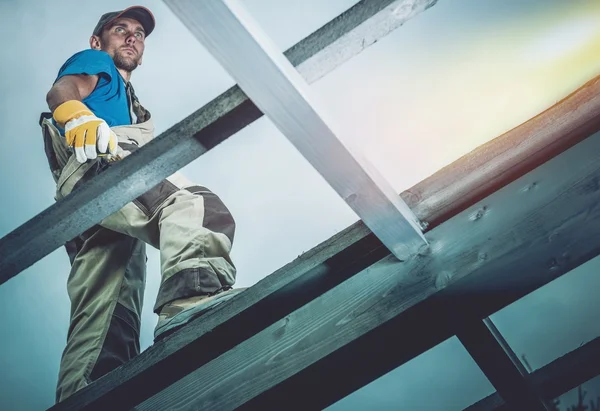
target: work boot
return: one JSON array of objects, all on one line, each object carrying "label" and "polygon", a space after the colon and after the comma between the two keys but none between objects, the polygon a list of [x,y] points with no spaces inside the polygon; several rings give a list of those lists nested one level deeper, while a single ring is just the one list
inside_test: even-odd
[{"label": "work boot", "polygon": [[156,342],[177,330],[194,319],[204,314],[214,307],[230,299],[247,288],[234,289],[230,288],[219,290],[216,293],[174,300],[164,305],[159,314],[159,319],[154,331],[154,342]]}]

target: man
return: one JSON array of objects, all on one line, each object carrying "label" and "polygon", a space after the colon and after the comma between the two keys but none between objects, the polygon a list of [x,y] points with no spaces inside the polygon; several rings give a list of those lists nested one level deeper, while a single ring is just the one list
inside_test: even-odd
[{"label": "man", "polygon": [[[67,285],[71,306],[71,318],[66,347],[61,360],[56,400],[61,401],[91,382],[139,354],[140,317],[145,283],[145,243],[160,249],[162,282],[153,310],[160,316],[155,331],[156,341],[240,291],[232,289],[237,273],[229,255],[235,231],[235,222],[226,207],[215,194],[186,180],[181,174],[176,173],[68,243],[66,247],[72,265]],[[155,27],[154,15],[145,7],[135,6],[124,10],[103,14],[89,39],[90,49],[75,54],[62,66],[46,100],[52,113],[41,118],[47,157],[57,186],[56,200],[59,200],[154,138],[151,114],[139,102],[130,83],[131,73],[142,63],[146,40]]]}]

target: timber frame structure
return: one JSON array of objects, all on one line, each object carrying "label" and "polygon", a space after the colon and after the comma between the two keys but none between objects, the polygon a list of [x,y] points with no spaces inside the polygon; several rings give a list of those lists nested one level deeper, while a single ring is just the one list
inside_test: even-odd
[{"label": "timber frame structure", "polygon": [[[147,349],[138,356],[50,409],[57,410],[131,410],[200,409],[205,410],[253,409],[322,409],[456,334],[498,392],[472,405],[468,410],[549,410],[551,400],[600,374],[600,337],[538,370],[528,374],[488,316],[600,254],[600,76],[534,118],[479,147],[399,195],[423,225],[427,244],[400,262],[361,220],[319,245],[235,297]],[[0,240],[0,284],[5,282],[260,117],[263,113],[236,85],[116,165]],[[408,20],[435,4],[437,0],[363,0],[284,53],[308,82],[313,82]],[[409,11],[398,18],[398,10]]]}]

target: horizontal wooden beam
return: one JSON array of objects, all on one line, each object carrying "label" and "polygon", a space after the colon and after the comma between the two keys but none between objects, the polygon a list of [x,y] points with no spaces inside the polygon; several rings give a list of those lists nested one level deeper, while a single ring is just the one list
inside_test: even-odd
[{"label": "horizontal wooden beam", "polygon": [[[400,264],[391,256],[382,259],[208,363],[137,407],[141,410],[183,409],[228,410],[245,406],[249,409],[283,409],[290,403],[306,409],[315,409],[313,391],[301,383],[285,389],[285,395],[279,395],[286,381],[342,350],[352,350],[356,356],[367,355],[365,351],[358,352],[351,347],[358,339],[431,299],[440,298],[457,301],[484,297],[498,300],[501,294],[503,305],[508,304],[600,254],[600,161],[600,132],[426,233],[431,248]],[[397,329],[396,350],[403,351],[403,341],[419,338],[420,328],[438,326],[434,324],[421,324],[413,329]],[[469,308],[469,314],[451,320],[457,332],[459,323],[490,314],[474,303]],[[346,368],[334,370],[334,378],[315,377],[315,383],[327,383],[327,392],[338,375],[345,379]],[[269,401],[250,402],[269,390]],[[379,349],[379,340],[367,352]],[[364,371],[356,367],[353,376]]]},{"label": "horizontal wooden beam", "polygon": [[528,372],[490,319],[478,320],[466,324],[458,330],[457,337],[504,400],[515,409],[534,411],[551,411],[550,407],[530,383],[527,379]]},{"label": "horizontal wooden beam", "polygon": [[[311,36],[291,48],[286,54],[291,63],[298,68],[305,80],[310,84],[380,40],[387,35],[424,11],[437,4],[438,0],[370,0],[368,1],[361,1],[320,29]],[[293,57],[292,53],[297,53],[298,49],[319,49],[323,51],[315,53],[309,58],[301,62]],[[351,27],[346,34],[339,36],[335,33],[342,31],[341,27]],[[332,30],[329,25],[340,26],[340,29]],[[334,49],[335,53],[328,51]]]},{"label": "horizontal wooden beam", "polygon": [[[298,384],[284,396],[276,396],[281,384],[339,350],[348,349],[356,340],[426,301],[439,295],[457,299],[494,294],[518,296],[536,289],[600,253],[600,183],[600,133],[592,137],[440,225],[425,235],[432,246],[425,252],[398,264],[392,258],[384,258],[210,362],[139,406],[140,410],[159,410],[168,407],[187,409],[225,410],[238,408],[271,389],[269,408],[280,408],[289,403],[306,405],[306,401],[313,401],[306,386]],[[402,340],[418,339],[419,329],[396,329]],[[472,305],[470,316],[490,315],[480,312],[480,306]],[[256,402],[249,409],[262,409]],[[403,350],[401,342],[395,349]],[[275,398],[286,399],[280,403]]]},{"label": "horizontal wooden beam", "polygon": [[[80,409],[85,406],[106,409],[120,404],[126,409],[144,400],[263,329],[336,286],[387,255],[387,251],[362,223],[358,222],[265,278],[224,306],[204,316],[202,321],[194,322],[149,349],[133,360],[58,405],[55,409]],[[485,179],[495,171],[506,179],[494,183],[499,186],[512,182],[519,174],[509,171],[516,166],[510,151],[498,147],[515,147],[515,156],[524,157],[522,145],[529,136],[536,135],[536,146],[527,145],[525,158],[543,162],[538,153],[545,153],[550,160],[557,152],[556,145],[564,148],[581,140],[600,128],[600,83],[598,77],[567,98],[532,120],[476,150],[444,170],[469,181],[468,187],[459,181],[448,181],[444,172],[437,173],[402,194],[417,216],[433,227],[468,207],[468,198],[472,201],[492,190]],[[413,345],[410,339],[402,339],[402,345],[407,351],[397,350],[397,328],[390,330],[384,325],[367,334],[388,337],[375,339],[379,348],[371,353],[368,361],[361,362],[361,356],[356,354],[350,363],[360,363],[362,374],[357,376],[349,371],[346,378],[337,371],[342,363],[334,360],[353,350],[342,349],[327,357],[337,365],[335,372],[342,383],[338,386],[332,385],[326,394],[313,391],[312,399],[325,403],[335,400],[370,378],[375,378],[395,363],[399,364],[422,352],[425,338],[433,345],[456,332],[447,328],[448,322],[440,322]],[[496,293],[480,294],[485,298],[478,298],[476,294],[460,298],[446,297],[454,303],[438,309],[439,301],[446,301],[440,296],[427,300],[427,304],[407,311],[418,316],[401,316],[390,322],[409,329],[423,320],[452,319],[457,316],[444,316],[439,313],[457,313],[451,309],[459,306],[458,302],[476,299],[485,318],[532,288],[525,282],[522,286]],[[441,188],[440,179],[457,185],[456,194]],[[328,375],[327,367],[308,367],[308,371],[319,370],[315,377]],[[482,210],[471,217],[476,222],[487,214]],[[385,350],[387,343],[381,341],[396,341],[391,350]],[[369,347],[369,337],[363,336],[357,341],[366,341],[365,350]],[[520,163],[517,170],[525,172],[529,167]],[[490,158],[489,152],[495,152],[499,158]],[[385,357],[378,357],[378,353],[385,353]]]},{"label": "horizontal wooden beam", "polygon": [[600,76],[597,76],[549,108],[533,118],[498,137],[482,145],[401,194],[420,220],[435,226],[497,190],[508,182],[512,181],[537,167],[596,132],[600,130]]},{"label": "horizontal wooden beam", "polygon": [[[262,116],[260,111],[238,87],[234,86],[166,131],[122,162],[116,163],[108,170],[0,239],[0,284],[2,284],[149,189]],[[287,58],[310,83],[332,70],[420,12],[423,8],[401,8],[402,13],[392,9],[386,18],[382,15],[395,0],[363,0],[285,52]],[[414,0],[404,0],[407,5],[414,4]],[[436,0],[429,0],[428,5],[434,4]]]},{"label": "horizontal wooden beam", "polygon": [[[427,246],[420,223],[388,181],[351,144],[351,138],[337,134],[336,127],[339,122],[327,117],[327,111],[307,83],[239,2],[228,0],[207,0],[200,2],[192,0],[165,0],[165,2],[190,31],[227,71],[246,94],[346,203],[366,225],[399,260],[403,261],[422,247]],[[428,0],[416,2],[426,4]]]},{"label": "horizontal wooden beam", "polygon": [[[600,336],[591,341],[531,373],[529,379],[543,395],[548,400],[555,399],[590,380],[600,375]],[[500,395],[496,392],[465,409],[465,411],[517,411],[506,404]]]}]

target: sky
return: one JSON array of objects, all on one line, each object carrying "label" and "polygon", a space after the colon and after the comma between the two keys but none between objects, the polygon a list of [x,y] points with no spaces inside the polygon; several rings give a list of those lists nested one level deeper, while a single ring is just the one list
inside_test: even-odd
[{"label": "sky", "polygon": [[[311,86],[330,112],[340,137],[354,142],[400,193],[474,148],[538,114],[600,72],[600,4],[593,0],[438,0],[438,4],[412,20]],[[186,176],[218,193],[233,213],[238,225],[232,256],[238,269],[238,287],[250,286],[358,219],[267,119],[263,117],[181,170]],[[54,184],[46,164],[38,121],[39,113],[46,110],[45,96],[63,62],[74,53],[88,47],[88,38],[100,15],[133,4],[122,0],[39,2],[35,0],[0,0],[0,31],[6,38],[0,73],[0,123],[4,127],[0,157],[0,189],[3,198],[0,216],[0,237],[5,235],[54,203]],[[0,287],[0,327],[0,410],[39,410],[51,406],[68,326],[69,303],[65,287],[70,265],[62,247]],[[235,84],[232,80],[160,0],[139,1],[154,12],[158,25],[147,41],[143,65],[134,72],[132,80],[141,101],[152,113],[159,134]],[[517,354],[524,355],[534,370],[600,335],[597,319],[600,260],[593,260],[491,316]],[[494,391],[457,339],[452,338],[329,407],[333,410],[392,409],[460,410]],[[283,51],[354,4],[355,0],[243,0],[244,6]],[[148,246],[148,277],[142,321],[142,350],[150,346],[156,318],[151,309],[159,286],[159,253]],[[600,394],[598,381],[587,388]]]}]

